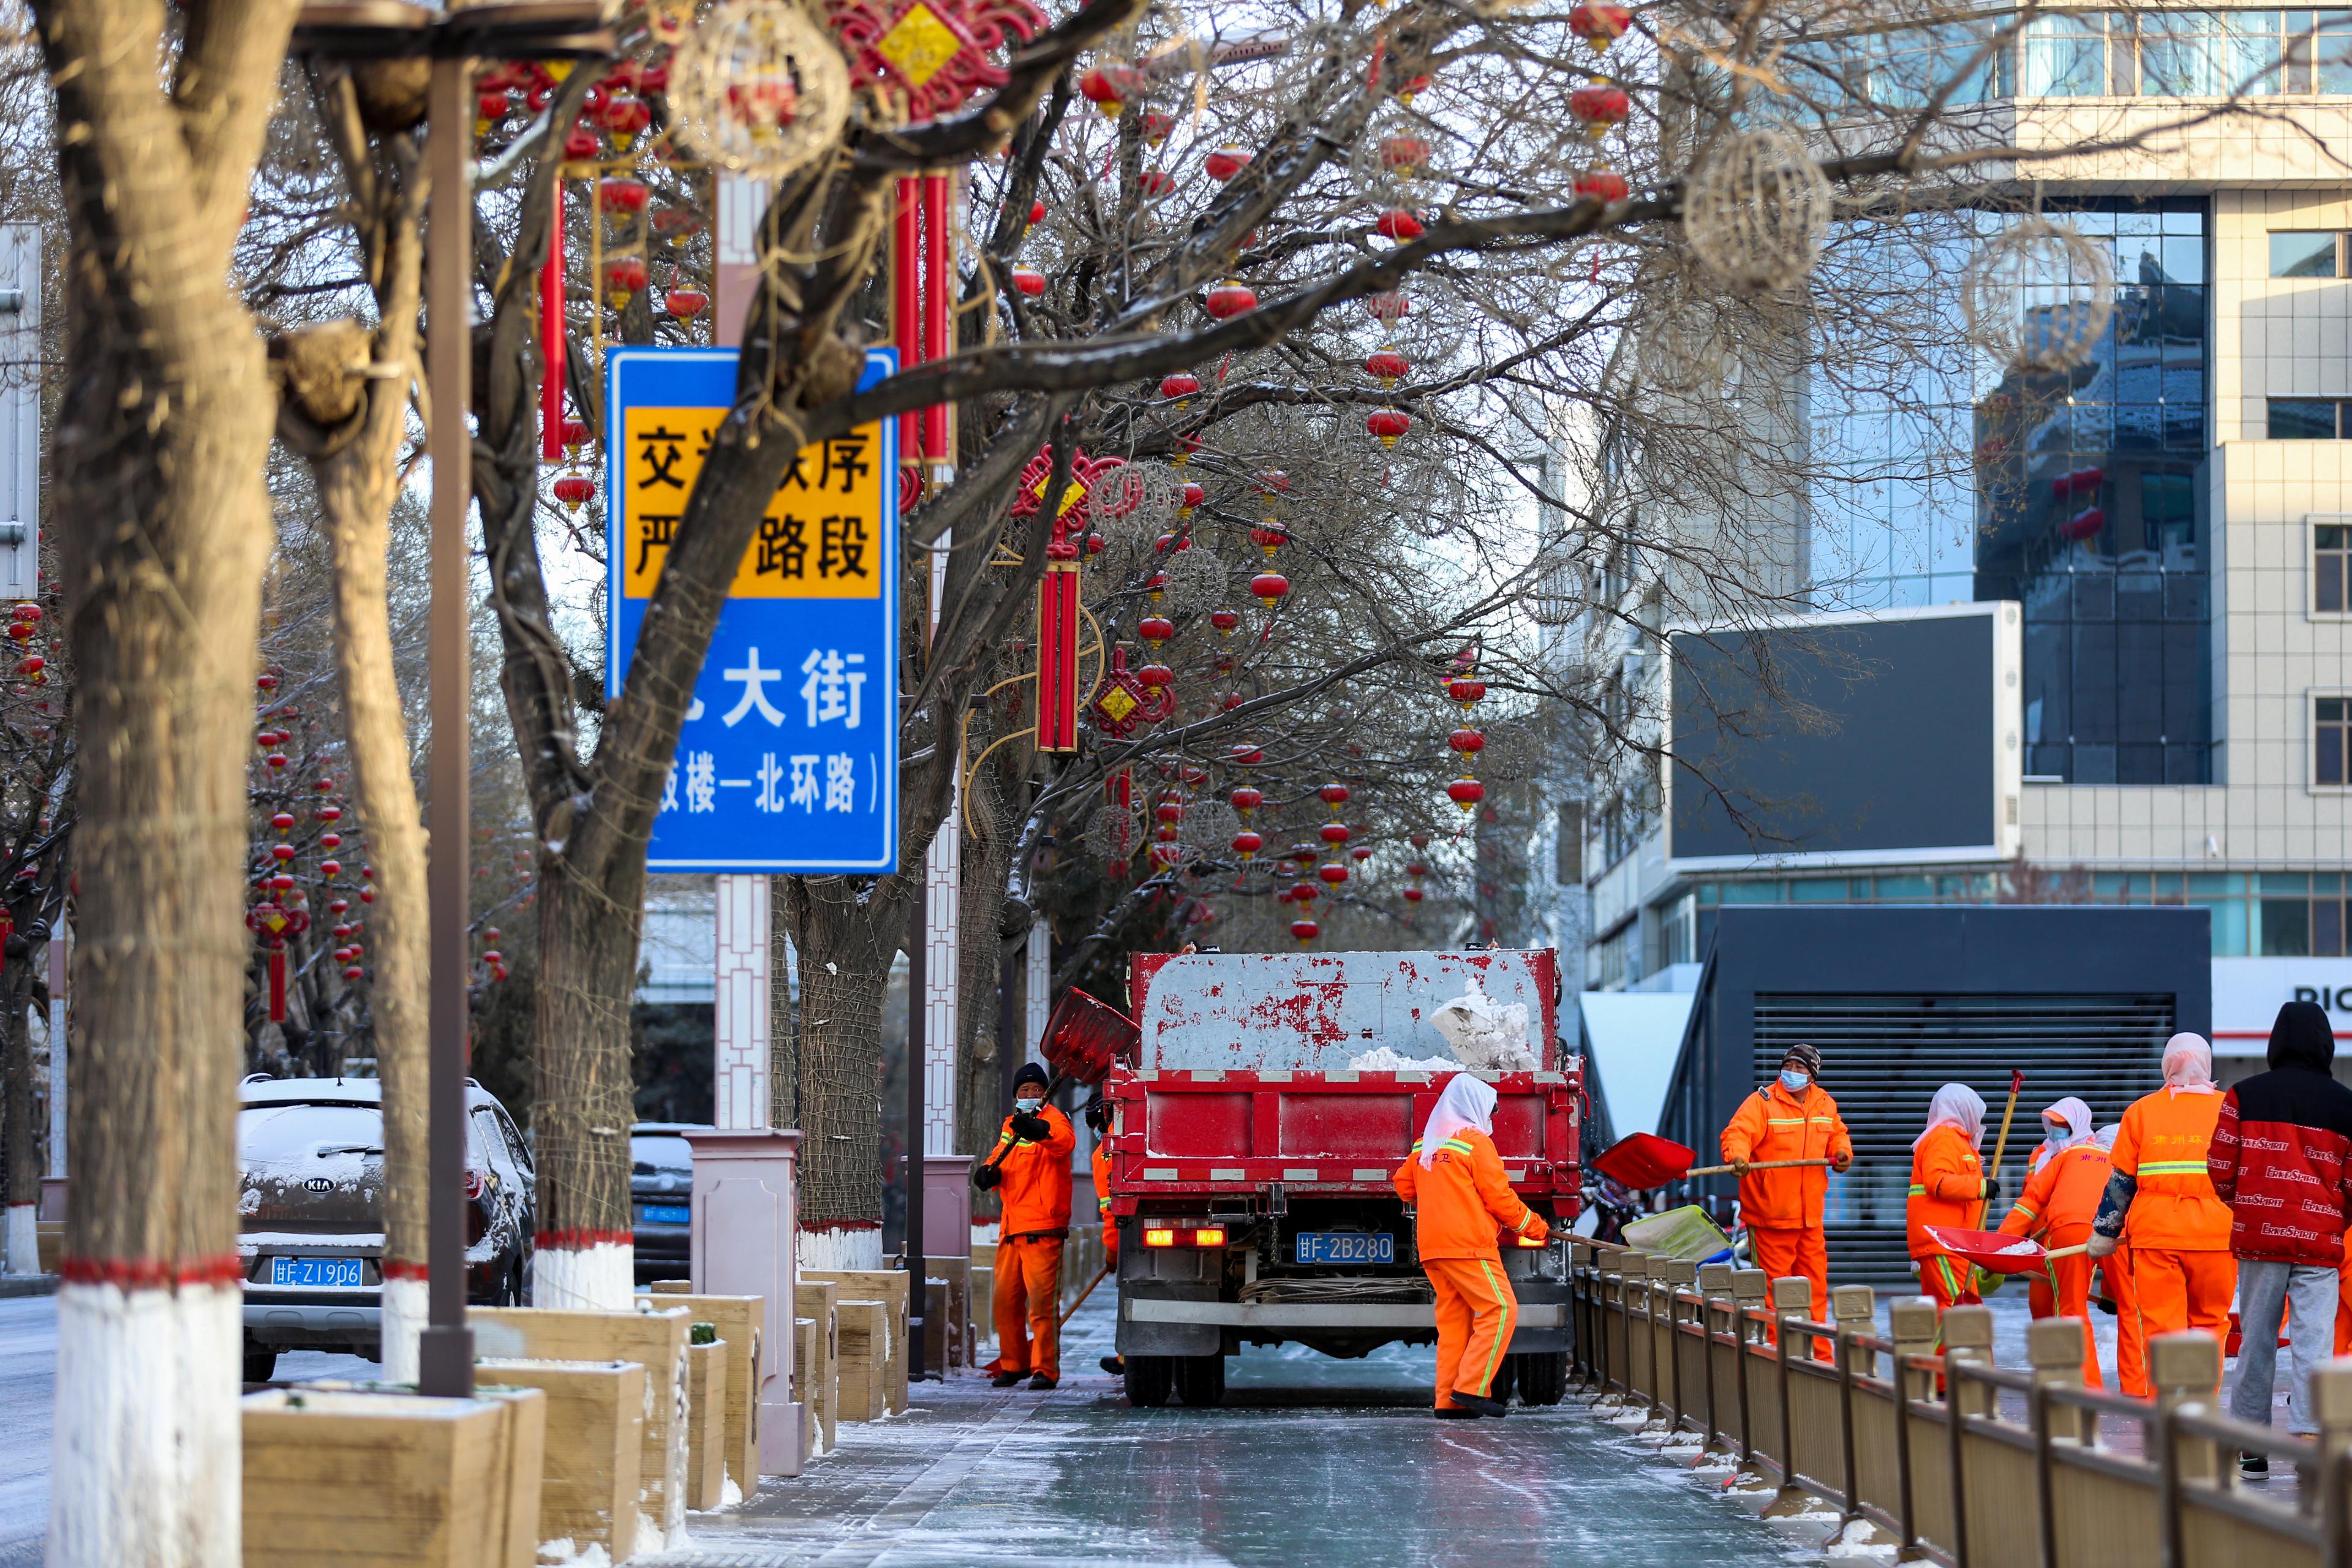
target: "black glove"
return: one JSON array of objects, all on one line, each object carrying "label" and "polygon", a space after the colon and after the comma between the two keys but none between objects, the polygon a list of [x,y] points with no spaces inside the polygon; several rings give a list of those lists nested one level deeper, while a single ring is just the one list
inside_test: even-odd
[{"label": "black glove", "polygon": [[1017,1138],[1031,1142],[1044,1142],[1051,1136],[1052,1129],[1047,1121],[1041,1116],[1014,1112],[1010,1119],[1010,1127]]},{"label": "black glove", "polygon": [[2000,1184],[1998,1178],[1987,1177],[1983,1184],[1983,1196],[1989,1212],[1992,1207],[1996,1205]]},{"label": "black glove", "polygon": [[1002,1182],[1002,1171],[993,1164],[986,1164],[979,1167],[974,1171],[971,1181],[973,1186],[982,1191],[992,1190]]}]

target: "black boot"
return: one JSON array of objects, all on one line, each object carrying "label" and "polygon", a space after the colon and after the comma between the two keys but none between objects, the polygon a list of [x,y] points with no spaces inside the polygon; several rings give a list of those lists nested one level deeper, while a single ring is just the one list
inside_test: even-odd
[{"label": "black boot", "polygon": [[1458,1405],[1445,1407],[1435,1407],[1433,1412],[1434,1418],[1442,1420],[1476,1419],[1478,1412]]},{"label": "black boot", "polygon": [[1100,1357],[1098,1363],[1103,1371],[1115,1376],[1123,1376],[1125,1370],[1123,1357],[1115,1354]]},{"label": "black boot", "polygon": [[1029,1375],[1025,1371],[999,1372],[991,1378],[991,1386],[996,1388],[1008,1388],[1019,1384]]},{"label": "black boot", "polygon": [[1507,1415],[1507,1405],[1503,1401],[1457,1389],[1451,1394],[1456,1405],[1476,1416],[1498,1418]]}]

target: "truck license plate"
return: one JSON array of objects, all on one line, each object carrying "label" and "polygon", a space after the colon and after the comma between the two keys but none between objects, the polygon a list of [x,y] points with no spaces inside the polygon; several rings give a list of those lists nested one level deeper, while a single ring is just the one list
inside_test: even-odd
[{"label": "truck license plate", "polygon": [[1305,1232],[1296,1236],[1296,1262],[1300,1265],[1346,1264],[1387,1265],[1395,1262],[1395,1237],[1391,1233],[1329,1232]]},{"label": "truck license plate", "polygon": [[360,1289],[362,1284],[361,1258],[352,1258],[299,1257],[278,1256],[271,1258],[271,1286],[302,1289]]}]

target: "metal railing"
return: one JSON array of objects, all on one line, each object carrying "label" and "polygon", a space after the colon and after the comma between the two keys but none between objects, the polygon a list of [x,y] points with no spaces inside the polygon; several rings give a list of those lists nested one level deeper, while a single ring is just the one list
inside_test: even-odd
[{"label": "metal railing", "polygon": [[[2154,1400],[2118,1396],[2083,1386],[2084,1323],[2054,1317],[2031,1325],[2026,1370],[1995,1365],[1990,1310],[1958,1306],[1939,1315],[1924,1297],[1894,1303],[1890,1335],[1877,1333],[1875,1294],[1865,1285],[1833,1289],[1831,1323],[1811,1321],[1810,1285],[1577,1240],[1571,1247],[1572,1372],[1591,1397],[1644,1408],[1648,1423],[1669,1434],[1687,1432],[1777,1490],[1768,1511],[1790,1511],[1809,1494],[1883,1534],[1901,1561],[1927,1560],[1958,1568],[2352,1568],[2352,1356],[2326,1363],[2312,1380],[2315,1439],[2236,1421],[2218,1410],[2221,1346],[2202,1331],[2155,1335],[2147,1348]],[[2263,1453],[2296,1475],[2292,1496],[2272,1497],[2239,1485],[2239,1451]],[[2103,1430],[2107,1421],[2139,1437],[2137,1453]]]}]

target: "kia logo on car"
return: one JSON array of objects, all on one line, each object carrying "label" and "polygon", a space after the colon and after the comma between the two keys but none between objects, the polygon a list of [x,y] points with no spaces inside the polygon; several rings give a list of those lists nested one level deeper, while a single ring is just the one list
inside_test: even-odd
[{"label": "kia logo on car", "polygon": [[310,1191],[324,1193],[331,1190],[333,1184],[331,1179],[323,1176],[318,1176],[307,1179],[305,1185]]}]

